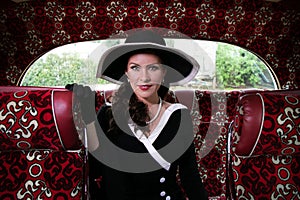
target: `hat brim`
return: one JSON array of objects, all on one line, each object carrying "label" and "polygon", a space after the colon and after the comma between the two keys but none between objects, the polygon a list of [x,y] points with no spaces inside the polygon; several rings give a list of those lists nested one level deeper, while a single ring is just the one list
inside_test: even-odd
[{"label": "hat brim", "polygon": [[178,49],[173,48],[157,44],[151,43],[126,43],[114,46],[104,52],[99,62],[97,74],[97,78],[102,78],[111,82],[118,84],[122,84],[125,79],[125,72],[127,65],[128,60],[130,53],[139,50],[151,50],[155,52],[163,60],[163,64],[167,66],[167,72],[165,77],[165,81],[171,85],[182,85],[187,83],[193,79],[196,75],[200,67],[197,61],[186,53]]}]

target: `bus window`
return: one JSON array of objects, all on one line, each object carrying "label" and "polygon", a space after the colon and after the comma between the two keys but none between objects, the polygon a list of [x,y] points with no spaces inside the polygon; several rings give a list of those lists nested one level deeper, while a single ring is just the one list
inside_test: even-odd
[{"label": "bus window", "polygon": [[[276,77],[269,66],[263,60],[253,53],[242,48],[233,45],[220,42],[185,39],[172,39],[166,38],[167,45],[186,51],[190,55],[194,57],[200,64],[200,70],[193,80],[184,85],[171,87],[172,90],[183,89],[227,90],[246,89],[278,89],[279,85]],[[103,52],[108,48],[117,44],[123,43],[125,39],[108,39],[106,40],[101,40],[75,43],[62,46],[54,49],[45,54],[35,61],[28,69],[22,79],[20,85],[25,86],[40,86],[63,87],[67,84],[75,82],[81,84],[88,85],[97,90],[115,89],[118,86],[96,77],[98,62]]]}]

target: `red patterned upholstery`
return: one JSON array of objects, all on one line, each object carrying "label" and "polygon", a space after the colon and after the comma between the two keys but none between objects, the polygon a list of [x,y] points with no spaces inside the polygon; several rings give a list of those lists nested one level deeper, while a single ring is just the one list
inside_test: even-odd
[{"label": "red patterned upholstery", "polygon": [[[113,35],[118,34],[130,29],[145,27],[159,27],[170,29],[166,37],[178,37],[173,31],[178,31],[194,39],[216,41],[220,41],[240,46],[249,50],[263,58],[276,74],[282,88],[299,88],[300,80],[299,60],[300,56],[299,45],[299,11],[296,6],[289,7],[285,4],[298,5],[298,0],[274,2],[262,0],[244,0],[232,1],[220,0],[192,1],[186,0],[168,1],[117,1],[113,0],[107,1],[82,1],[76,0],[68,1],[38,0],[31,1],[21,1],[21,3],[14,3],[1,10],[1,24],[0,28],[2,35],[0,39],[0,85],[15,85],[21,80],[22,76],[27,70],[32,62],[49,50],[69,43],[102,39],[106,39]],[[1,6],[6,4],[1,0]]]},{"label": "red patterned upholstery", "polygon": [[232,194],[237,199],[300,199],[300,103],[300,90],[295,91],[271,91],[251,92],[241,96],[237,105],[236,116],[233,126],[232,135],[232,153],[231,151],[232,160],[231,164],[232,170],[231,178]]},{"label": "red patterned upholstery", "polygon": [[192,97],[193,105],[191,111],[194,126],[196,151],[198,156],[199,172],[202,178],[205,187],[211,199],[225,199],[227,190],[226,185],[226,148],[227,132],[230,122],[233,118],[233,114],[234,106],[238,98],[239,92],[230,92],[204,91],[196,90],[193,99]]},{"label": "red patterned upholstery", "polygon": [[85,163],[85,149],[80,139],[79,129],[75,127],[72,111],[72,93],[63,89],[44,88],[32,87],[0,87],[0,199],[81,199],[85,198],[86,192]]}]

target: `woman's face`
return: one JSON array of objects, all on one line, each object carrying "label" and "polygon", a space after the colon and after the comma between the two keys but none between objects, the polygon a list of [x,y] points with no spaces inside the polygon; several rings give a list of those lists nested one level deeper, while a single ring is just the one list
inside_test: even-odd
[{"label": "woman's face", "polygon": [[165,69],[161,63],[161,59],[157,56],[153,54],[147,53],[141,53],[133,55],[129,59],[127,65],[126,74],[133,90],[139,99],[143,100],[156,102],[158,97],[157,92],[163,80],[166,73]]}]

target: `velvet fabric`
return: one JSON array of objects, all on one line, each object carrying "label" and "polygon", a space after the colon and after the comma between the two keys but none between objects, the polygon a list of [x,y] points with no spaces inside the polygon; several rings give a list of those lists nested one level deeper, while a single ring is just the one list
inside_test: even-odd
[{"label": "velvet fabric", "polygon": [[[81,129],[79,125],[75,126],[72,111],[73,102],[72,93],[62,89],[27,87],[0,87],[0,199],[52,199],[79,199],[86,198],[87,177],[86,176],[86,150],[80,138],[83,138],[81,134]],[[64,123],[58,123],[58,120]]]},{"label": "velvet fabric", "polygon": [[[56,47],[75,42],[103,39],[130,29],[146,27],[160,27],[178,31],[194,39],[200,39],[225,42],[243,47],[255,53],[265,60],[275,73],[282,88],[299,88],[300,71],[299,66],[299,36],[300,30],[299,25],[300,15],[299,10],[286,6],[284,1],[274,3],[263,0],[248,0],[232,1],[222,0],[200,1],[187,1],[183,0],[177,1],[120,1],[86,0],[82,1],[76,0],[59,1],[47,0],[34,0],[10,5],[1,10],[0,65],[0,85],[17,85],[30,64],[44,53]],[[171,31],[165,37],[179,37]]]}]

